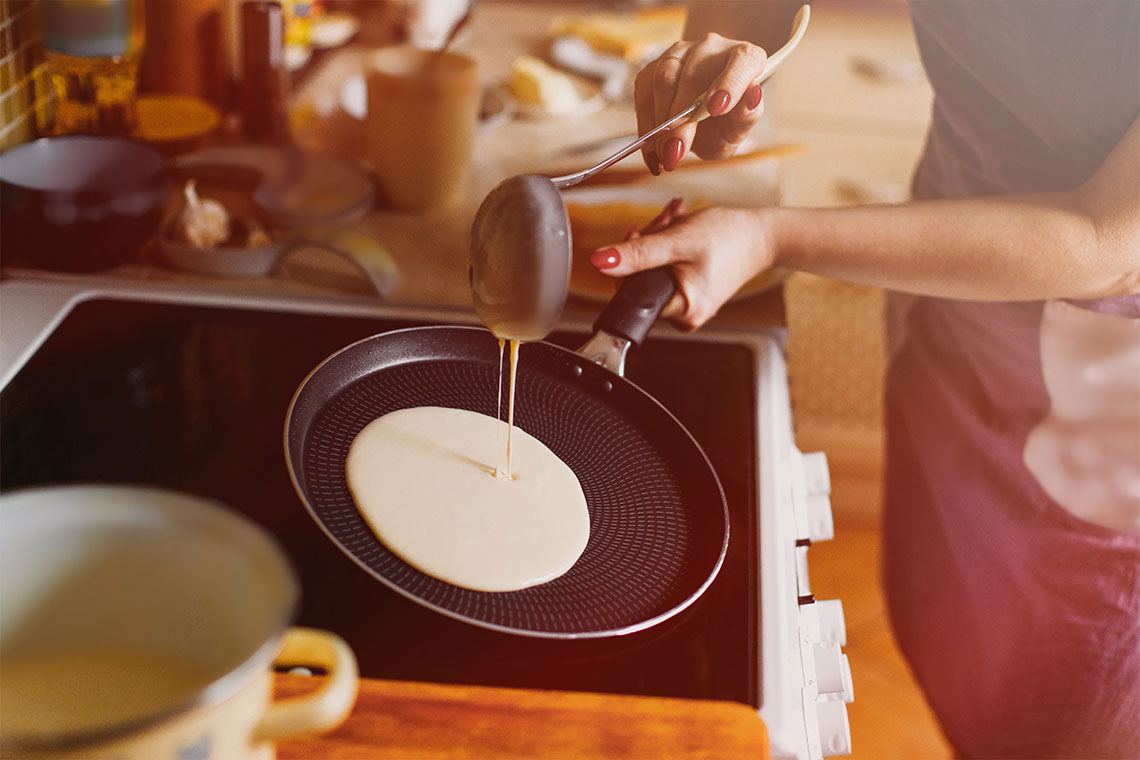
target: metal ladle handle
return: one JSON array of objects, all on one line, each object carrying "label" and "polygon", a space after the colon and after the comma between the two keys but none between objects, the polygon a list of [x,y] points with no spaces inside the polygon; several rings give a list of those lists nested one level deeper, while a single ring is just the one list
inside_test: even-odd
[{"label": "metal ladle handle", "polygon": [[[694,104],[646,133],[633,142],[594,166],[576,173],[550,178],[559,190],[573,186],[605,169],[630,155],[639,149],[653,137],[683,121],[699,122],[710,116],[702,98],[697,100]],[[798,11],[793,21],[793,31],[789,41],[767,59],[763,72],[754,80],[753,84],[760,84],[770,77],[796,47],[805,34],[810,17],[810,6],[805,4]]]}]

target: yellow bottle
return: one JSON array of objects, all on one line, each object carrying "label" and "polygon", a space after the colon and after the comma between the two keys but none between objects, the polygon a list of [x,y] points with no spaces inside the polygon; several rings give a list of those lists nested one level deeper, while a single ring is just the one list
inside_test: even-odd
[{"label": "yellow bottle", "polygon": [[138,123],[137,104],[138,71],[145,39],[143,0],[54,0],[40,4],[47,62],[56,99],[54,117],[46,126],[49,134],[90,133],[128,135],[134,131]]}]

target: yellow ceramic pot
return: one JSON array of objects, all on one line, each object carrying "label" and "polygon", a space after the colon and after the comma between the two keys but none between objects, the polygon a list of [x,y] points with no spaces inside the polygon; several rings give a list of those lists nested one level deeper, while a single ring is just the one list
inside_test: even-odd
[{"label": "yellow ceramic pot", "polygon": [[[106,486],[74,486],[20,491],[0,498],[0,756],[9,757],[118,758],[124,760],[206,760],[210,758],[272,758],[276,739],[326,731],[345,719],[356,697],[357,661],[344,640],[324,631],[289,627],[299,594],[293,571],[278,545],[256,525],[219,506],[187,495],[147,488]],[[271,702],[273,664],[322,668],[330,674],[322,689],[310,696],[281,702]]]}]

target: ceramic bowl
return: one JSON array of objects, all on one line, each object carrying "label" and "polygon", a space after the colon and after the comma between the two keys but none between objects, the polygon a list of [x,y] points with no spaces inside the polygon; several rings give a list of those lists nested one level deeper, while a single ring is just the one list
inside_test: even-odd
[{"label": "ceramic bowl", "polygon": [[157,231],[170,186],[165,158],[155,149],[130,139],[100,136],[46,137],[17,147],[0,156],[0,241],[5,264],[62,271],[89,272],[108,269],[135,259],[140,246]]}]

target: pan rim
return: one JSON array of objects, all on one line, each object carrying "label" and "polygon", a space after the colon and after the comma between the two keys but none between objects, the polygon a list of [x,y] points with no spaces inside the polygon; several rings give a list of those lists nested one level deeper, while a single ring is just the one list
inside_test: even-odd
[{"label": "pan rim", "polygon": [[[337,357],[359,345],[379,338],[411,332],[458,331],[476,333],[491,333],[487,328],[471,325],[423,325],[386,331],[362,338],[335,351],[314,367],[297,386],[286,412],[283,434],[283,444],[287,469],[295,492],[310,515],[330,541],[364,571],[393,591],[418,604],[453,619],[493,631],[541,639],[566,640],[600,639],[627,635],[651,628],[679,614],[696,602],[717,578],[725,560],[730,538],[731,526],[727,501],[719,476],[704,450],[690,432],[673,413],[652,395],[628,378],[599,365],[601,369],[626,384],[666,417],[695,449],[711,476],[719,497],[723,521],[724,533],[717,558],[708,574],[691,594],[667,610],[644,620],[615,628],[574,632],[542,631],[509,626],[464,615],[436,604],[410,592],[364,563],[329,530],[302,489],[294,467],[290,445],[290,429],[297,404],[312,378]],[[548,348],[572,355],[580,360],[586,358],[575,351],[543,340],[525,342],[541,344]],[[373,534],[374,539],[383,546],[383,542]]]}]

